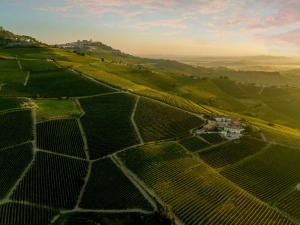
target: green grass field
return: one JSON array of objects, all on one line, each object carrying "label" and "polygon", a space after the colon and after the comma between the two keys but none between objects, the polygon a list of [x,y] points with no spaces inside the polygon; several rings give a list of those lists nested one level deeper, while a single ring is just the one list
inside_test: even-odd
[{"label": "green grass field", "polygon": [[37,104],[38,108],[37,111],[37,120],[40,121],[58,118],[78,117],[81,113],[78,107],[74,101],[72,100],[59,100],[37,99],[33,101]]}]

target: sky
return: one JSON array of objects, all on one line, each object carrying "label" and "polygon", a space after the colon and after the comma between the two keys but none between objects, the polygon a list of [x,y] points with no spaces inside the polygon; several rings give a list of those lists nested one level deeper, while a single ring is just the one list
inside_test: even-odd
[{"label": "sky", "polygon": [[0,26],[14,33],[28,35],[48,44],[55,44],[71,42],[79,40],[91,40],[98,41],[130,54],[162,54],[185,55],[214,56],[276,55],[285,56],[300,56],[300,0],[157,0],[0,0]]}]

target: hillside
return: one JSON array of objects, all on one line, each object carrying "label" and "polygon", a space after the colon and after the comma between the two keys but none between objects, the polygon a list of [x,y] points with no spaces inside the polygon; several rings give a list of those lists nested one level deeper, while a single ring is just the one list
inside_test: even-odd
[{"label": "hillside", "polygon": [[17,48],[15,47],[21,48],[25,47],[26,48],[31,47],[35,47],[46,46],[46,44],[44,44],[36,39],[26,35],[17,35],[11,32],[6,30],[1,26],[0,27],[0,46],[3,48]]},{"label": "hillside", "polygon": [[[169,60],[158,60],[134,57],[96,41],[95,48],[62,49],[46,47],[32,48],[0,47],[0,124],[2,128],[0,132],[0,168],[1,172],[0,183],[0,224],[10,225],[15,224],[33,225],[54,224],[145,224],[300,224],[299,209],[300,192],[299,188],[300,178],[297,168],[300,162],[299,149],[300,138],[298,118],[299,89],[291,87],[264,87],[237,82],[225,76],[222,70],[199,68]],[[239,119],[249,131],[241,139],[224,139],[219,133],[200,133],[194,132],[208,122],[205,114],[231,114]],[[263,72],[269,77],[275,74]]]}]

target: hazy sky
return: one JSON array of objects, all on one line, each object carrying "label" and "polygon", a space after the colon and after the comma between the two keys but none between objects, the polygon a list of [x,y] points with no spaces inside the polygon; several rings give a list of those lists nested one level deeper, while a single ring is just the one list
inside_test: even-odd
[{"label": "hazy sky", "polygon": [[50,44],[70,42],[85,39],[97,40],[128,53],[135,54],[157,54],[208,55],[212,56],[268,54],[277,55],[293,55],[300,56],[300,0],[156,0],[14,0],[0,0],[0,26],[17,34],[26,34],[34,37],[43,42]]}]

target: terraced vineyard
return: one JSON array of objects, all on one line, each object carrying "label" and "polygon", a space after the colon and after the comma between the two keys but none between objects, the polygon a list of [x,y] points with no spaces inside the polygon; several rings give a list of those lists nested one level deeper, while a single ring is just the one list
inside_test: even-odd
[{"label": "terraced vineyard", "polygon": [[281,132],[278,130],[276,130],[271,128],[263,127],[261,125],[261,129],[267,140],[268,141],[275,142],[281,144],[297,147],[299,147],[300,145],[300,134],[294,133],[296,134],[290,134],[287,132]]},{"label": "terraced vineyard", "polygon": [[52,120],[47,122],[39,123],[37,125],[37,147],[44,150],[48,150],[54,152],[74,156],[81,158],[86,158],[84,150],[84,145],[80,130],[76,119],[63,119],[59,120]]},{"label": "terraced vineyard", "polygon": [[274,198],[288,189],[300,183],[300,174],[297,172],[300,161],[300,152],[298,149],[277,145],[273,145],[265,151],[255,157],[253,157],[242,163],[221,171],[221,175],[227,178],[241,187],[264,201],[271,202]]},{"label": "terraced vineyard", "polygon": [[88,79],[74,73],[70,70],[66,69],[53,69],[49,70],[39,70],[30,72],[30,77],[27,85],[31,95],[37,95],[47,97],[75,96],[79,96],[100,94],[112,92],[113,90],[109,88],[91,81]]},{"label": "terraced vineyard", "polygon": [[37,207],[30,205],[21,204],[15,203],[5,203],[7,204],[0,205],[0,224],[3,225],[49,225],[50,222],[53,217],[57,214],[57,210],[52,210],[45,208]]},{"label": "terraced vineyard", "polygon": [[[120,51],[98,49],[105,61],[91,55],[80,56],[68,50],[40,48],[0,49],[0,167],[0,225],[52,225],[137,224],[167,224],[168,219],[161,216],[169,213],[160,206],[165,204],[169,206],[178,224],[194,225],[199,224],[292,224],[300,222],[300,174],[298,170],[300,162],[300,131],[277,124],[288,123],[296,127],[298,104],[300,94],[298,88],[265,88],[248,85],[242,85],[230,80],[219,80],[211,77],[232,74],[237,77],[242,74],[245,80],[259,79],[253,72],[223,71],[184,65],[170,60],[149,60],[127,55],[115,56]],[[253,107],[260,99],[264,104],[254,110],[267,120],[244,116],[246,120],[261,128],[268,141],[284,144],[279,145],[248,137],[228,142],[216,133],[206,133],[192,137],[192,129],[200,127],[204,122],[198,114],[209,113],[224,113],[238,117],[245,111]],[[54,62],[47,62],[45,58],[53,58],[65,68],[58,68]],[[31,101],[31,109],[22,107],[21,103]],[[261,73],[265,77],[263,82],[267,82],[267,75],[278,76],[279,74]],[[123,66],[110,62],[122,60]],[[267,125],[269,121],[276,123],[273,127]],[[289,111],[282,116],[284,108]],[[275,103],[284,103],[282,108]],[[97,79],[108,84],[103,85]]]},{"label": "terraced vineyard", "polygon": [[86,133],[90,155],[92,159],[100,158],[116,151],[139,143],[139,141],[130,118],[135,104],[135,97],[127,94],[112,94],[98,97],[80,99],[80,102],[86,114],[81,118],[82,124]]},{"label": "terraced vineyard", "polygon": [[206,142],[205,142],[197,137],[190,137],[192,138],[187,138],[179,141],[180,144],[184,146],[184,147],[190,151],[192,151],[192,152],[200,150],[207,147],[212,146]]},{"label": "terraced vineyard", "polygon": [[216,133],[203,133],[198,136],[200,136],[210,143],[215,144],[220,143],[226,140],[218,134]]},{"label": "terraced vineyard", "polygon": [[300,221],[300,191],[297,189],[293,191],[293,192],[286,196],[278,202],[276,206],[282,211],[294,218]]},{"label": "terraced vineyard", "polygon": [[120,210],[131,209],[141,209],[149,211],[153,211],[153,207],[145,198],[140,192],[132,183],[119,169],[111,160],[110,158],[107,158],[97,161],[92,164],[92,172],[80,205],[81,208],[88,209],[116,209]]},{"label": "terraced vineyard", "polygon": [[178,145],[171,143],[165,143],[160,145],[149,145],[142,147],[134,148],[118,154],[127,167],[132,171],[150,188],[154,190],[163,201],[171,206],[174,213],[186,224],[272,224],[292,224],[292,222],[274,210],[237,188],[208,167],[200,160],[189,155]]},{"label": "terraced vineyard", "polygon": [[214,80],[211,80],[214,84],[226,93],[236,98],[241,99],[248,99],[249,97],[247,93],[237,85],[234,81],[230,80],[216,79],[212,79]]},{"label": "terraced vineyard", "polygon": [[233,164],[239,161],[260,151],[267,146],[267,142],[261,141],[247,137],[246,137],[239,140],[229,142],[222,145],[217,146],[206,151],[200,152],[199,155],[201,158],[211,166],[215,168],[218,168]]},{"label": "terraced vineyard", "polygon": [[190,134],[189,130],[198,127],[203,124],[203,121],[198,117],[162,104],[154,101],[143,98],[141,98],[137,106],[136,113],[134,119],[138,127],[143,139],[147,142],[172,138],[186,136]]},{"label": "terraced vineyard", "polygon": [[30,141],[32,137],[32,128],[33,130],[31,110],[17,110],[15,111],[9,111],[0,113],[0,141],[1,139],[0,145],[0,149],[7,147],[16,145],[25,142]]},{"label": "terraced vineyard", "polygon": [[25,201],[42,205],[48,206],[49,208],[70,209],[74,208],[86,175],[87,171],[88,162],[83,160],[78,160],[61,156],[40,152],[38,152],[34,163],[26,175],[12,195],[11,199],[17,201]]},{"label": "terraced vineyard", "polygon": [[24,171],[25,169],[33,158],[32,146],[31,142],[26,144],[21,145],[14,147],[9,148],[2,150],[0,150],[0,161],[1,159],[0,168],[1,175],[0,178],[0,200],[3,199],[14,185]]},{"label": "terraced vineyard", "polygon": [[57,67],[54,62],[49,62],[45,59],[43,60],[21,60],[22,69],[25,71],[41,70],[52,69],[57,68]]}]

